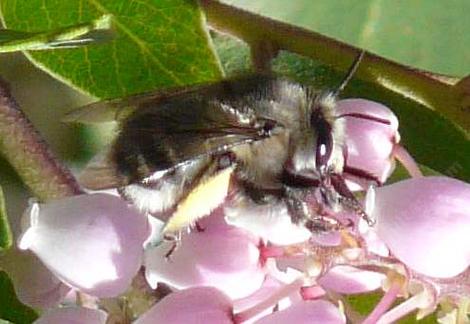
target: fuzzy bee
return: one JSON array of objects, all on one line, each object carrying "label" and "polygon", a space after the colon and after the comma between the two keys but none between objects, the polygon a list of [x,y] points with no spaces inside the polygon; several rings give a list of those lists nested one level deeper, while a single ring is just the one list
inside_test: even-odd
[{"label": "fuzzy bee", "polygon": [[174,234],[208,214],[226,200],[228,192],[233,192],[225,210],[232,215],[237,213],[252,214],[264,212],[274,215],[289,214],[294,224],[303,225],[312,232],[327,231],[336,228],[338,224],[327,212],[350,208],[369,221],[343,180],[344,154],[342,120],[335,112],[337,97],[355,71],[362,57],[362,52],[336,91],[321,91],[281,78],[263,75],[251,75],[206,85],[138,95],[127,98],[95,103],[72,112],[67,116],[67,121],[89,121],[111,113],[113,119],[120,119],[120,130],[109,151],[99,162],[90,163],[81,178],[82,185],[91,189],[120,188],[120,193],[142,210],[154,214],[165,212],[171,214],[163,230],[166,235]]}]

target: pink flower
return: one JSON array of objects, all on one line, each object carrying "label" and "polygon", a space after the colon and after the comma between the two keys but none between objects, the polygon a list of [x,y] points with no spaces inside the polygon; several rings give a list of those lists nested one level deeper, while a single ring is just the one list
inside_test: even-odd
[{"label": "pink flower", "polygon": [[[398,131],[398,120],[392,111],[385,106],[379,103],[363,99],[347,99],[338,101],[337,112],[338,116],[344,117],[345,123],[345,138],[347,150],[344,172],[352,180],[364,188],[364,179],[375,180],[383,184],[393,171],[395,164],[393,156],[394,147],[399,141],[400,137]],[[357,190],[357,185],[352,187]]]},{"label": "pink flower", "polygon": [[[239,313],[247,310],[257,305],[261,302],[268,299],[277,291],[282,288],[286,283],[282,282],[271,276],[267,276],[261,287],[252,294],[244,298],[233,301],[234,313]],[[242,320],[243,324],[254,323],[258,319],[264,316],[271,314],[275,305],[267,304],[263,309],[258,311],[256,315],[250,317],[249,320],[243,321]],[[283,299],[285,300],[281,300],[276,304],[281,307],[280,303],[290,302],[287,297]],[[300,298],[298,291],[294,292]]]},{"label": "pink flower", "polygon": [[215,288],[209,287],[196,287],[172,293],[164,298],[136,320],[134,324],[172,323],[178,323],[195,324],[199,323],[216,324],[233,324],[232,304],[230,299],[224,294]]},{"label": "pink flower", "polygon": [[166,255],[174,243],[166,242],[156,247],[148,249],[145,253],[146,278],[151,286],[155,287],[158,282],[163,282],[179,289],[197,286],[212,286],[219,289],[233,299],[245,297],[259,288],[263,283],[266,273],[260,259],[259,240],[243,230],[226,224],[219,210],[200,222],[203,231],[192,230],[190,234],[184,234],[179,245],[167,260]]},{"label": "pink flower", "polygon": [[311,232],[304,227],[293,223],[285,205],[281,203],[279,203],[271,208],[252,202],[246,202],[243,204],[230,200],[224,206],[224,216],[228,224],[244,229],[268,242],[277,245],[286,245],[304,242],[308,240],[311,236]]},{"label": "pink flower", "polygon": [[386,243],[392,254],[412,269],[428,276],[445,278],[454,276],[466,270],[470,263],[470,185],[452,178],[440,177],[423,177],[425,178],[410,179],[376,189],[376,196],[372,216],[377,219],[376,229],[379,237]]},{"label": "pink flower", "polygon": [[323,288],[334,291],[338,293],[351,294],[363,293],[372,291],[381,288],[383,280],[385,279],[385,275],[375,272],[362,270],[348,266],[336,266],[330,270],[323,276],[319,279],[319,283]]},{"label": "pink flower", "polygon": [[115,296],[125,291],[140,267],[143,254],[143,249],[142,245],[149,233],[149,227],[146,217],[127,205],[127,203],[118,197],[106,194],[90,194],[70,197],[49,202],[45,204],[34,204],[29,212],[30,226],[20,239],[19,245],[20,249],[29,249],[62,281],[68,285],[83,292],[100,297],[108,297]]}]

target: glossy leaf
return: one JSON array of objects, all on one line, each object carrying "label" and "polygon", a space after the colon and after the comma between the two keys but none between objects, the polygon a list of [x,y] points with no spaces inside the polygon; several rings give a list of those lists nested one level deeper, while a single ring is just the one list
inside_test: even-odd
[{"label": "glossy leaf", "polygon": [[13,323],[32,323],[37,317],[35,311],[19,302],[15,294],[12,283],[8,276],[4,271],[0,271],[0,319],[3,319]]},{"label": "glossy leaf", "polygon": [[217,60],[213,54],[208,41],[208,34],[203,24],[202,14],[195,1],[183,0],[164,0],[160,1],[142,0],[138,1],[118,0],[67,1],[57,0],[31,0],[25,1],[3,0],[1,4],[2,15],[7,28],[34,32],[86,22],[105,14],[112,14],[116,33],[115,40],[107,45],[49,52],[31,52],[27,56],[40,67],[77,89],[100,98],[118,97],[162,87],[187,84],[218,79],[221,73]]}]

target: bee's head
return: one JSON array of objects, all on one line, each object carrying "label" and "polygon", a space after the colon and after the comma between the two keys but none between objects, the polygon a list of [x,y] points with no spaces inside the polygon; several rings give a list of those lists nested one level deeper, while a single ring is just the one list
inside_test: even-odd
[{"label": "bee's head", "polygon": [[334,113],[337,99],[336,95],[331,92],[324,92],[315,97],[315,98],[312,102],[309,112],[310,123],[310,127],[314,136],[314,146],[315,168],[320,174],[325,172],[330,163],[335,152],[335,133],[337,130],[335,123]]},{"label": "bee's head", "polygon": [[344,78],[337,88],[333,91],[325,91],[315,95],[309,108],[310,118],[310,127],[315,134],[315,169],[322,175],[328,172],[341,173],[343,166],[343,151],[342,153],[343,126],[342,121],[335,117],[336,107],[339,95],[345,88],[357,70],[366,52],[362,50],[355,59]]},{"label": "bee's head", "polygon": [[336,96],[331,92],[322,92],[311,97],[306,112],[306,117],[305,122],[298,133],[291,139],[290,156],[286,165],[286,171],[298,179],[302,178],[302,182],[307,179],[311,179],[311,185],[319,184],[323,179],[327,178],[329,173],[341,173],[343,166],[342,137],[342,121],[335,117]]}]

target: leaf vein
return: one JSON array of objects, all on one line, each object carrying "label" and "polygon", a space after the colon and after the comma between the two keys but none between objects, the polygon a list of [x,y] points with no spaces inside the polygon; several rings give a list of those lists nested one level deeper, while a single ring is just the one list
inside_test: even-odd
[{"label": "leaf vein", "polygon": [[[114,16],[114,21],[116,26],[122,30],[131,40],[135,42],[144,56],[147,55],[152,61],[156,65],[171,78],[175,81],[176,84],[184,84],[184,82],[179,78],[170,70],[165,67],[159,59],[159,58],[154,55],[148,48],[145,42],[142,40],[118,20],[116,16]],[[108,14],[110,13],[105,7],[101,5],[99,1],[93,0],[88,0],[90,4],[92,4],[96,9],[104,14]]]}]

